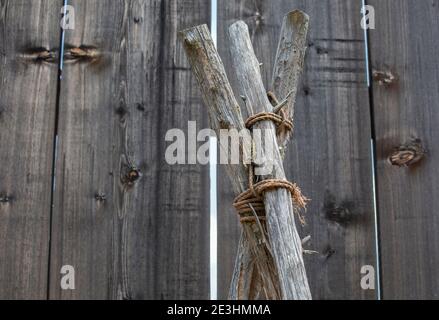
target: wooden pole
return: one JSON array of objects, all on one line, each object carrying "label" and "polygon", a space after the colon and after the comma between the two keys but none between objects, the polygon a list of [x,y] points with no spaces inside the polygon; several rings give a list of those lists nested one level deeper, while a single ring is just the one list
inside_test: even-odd
[{"label": "wooden pole", "polygon": [[[311,299],[310,292],[303,261],[301,240],[295,227],[294,216],[294,210],[292,204],[291,194],[286,189],[276,189],[264,193],[264,201],[267,220],[267,230],[278,274],[283,299]],[[239,85],[241,94],[245,96],[247,101],[246,106],[249,115],[261,112],[270,112],[274,109],[267,96],[260,72],[260,64],[254,53],[247,24],[239,20],[229,28],[231,54]],[[271,173],[258,177],[262,180],[273,178],[286,180],[281,155],[278,147],[275,127],[271,121],[262,121],[255,124],[253,128],[267,130],[269,142],[273,150],[261,150],[260,154],[264,154],[272,168]]]},{"label": "wooden pole", "polygon": [[[272,83],[272,90],[279,99],[289,96],[288,101],[284,109],[290,118],[294,120],[294,108],[301,74],[303,70],[304,59],[307,47],[306,42],[309,25],[309,16],[299,10],[294,10],[286,15],[283,20],[280,37],[273,70]],[[287,131],[287,136],[278,136],[278,143],[284,156],[288,141],[292,136],[292,131]]]},{"label": "wooden pole", "polygon": [[[219,137],[221,129],[235,129],[239,131],[245,128],[239,107],[225,72],[223,64],[215,47],[207,25],[201,25],[180,32],[188,58],[200,87],[204,101],[208,109],[211,127]],[[259,296],[258,285],[253,283],[260,280],[267,299],[280,299],[280,290],[273,260],[268,245],[263,236],[256,227],[249,224],[243,224],[243,229],[230,291],[230,299],[251,299]],[[233,164],[228,163],[226,167],[236,195],[248,189],[248,182],[247,169],[243,163]],[[253,276],[255,263],[259,277]],[[224,152],[228,152],[227,147],[219,143]]]},{"label": "wooden pole", "polygon": [[[259,230],[255,224],[243,224],[243,232],[238,251],[230,292],[230,299],[250,299],[259,297],[260,290],[268,299],[311,299],[310,292],[303,263],[301,242],[294,224],[294,213],[290,193],[282,188],[264,193],[264,200],[267,218],[267,228],[270,242],[265,241],[264,230]],[[192,68],[201,89],[203,98],[208,108],[212,128],[218,133],[220,129],[243,129],[244,125],[237,101],[233,94],[222,63],[211,38],[207,26],[203,25],[185,30],[180,33]],[[308,23],[308,17],[300,11],[293,11],[285,17],[276,61],[287,61],[277,64],[273,78],[273,88],[281,93],[291,85],[295,88],[288,96],[286,110],[293,110],[298,79],[302,69]],[[268,100],[259,70],[259,63],[255,57],[246,25],[242,22],[237,22],[230,27],[231,50],[235,68],[242,92],[247,99],[246,107],[249,115],[264,111],[272,111],[273,108]],[[275,127],[270,121],[256,123],[255,128],[268,130],[270,142],[275,147],[273,154],[266,154],[266,150],[259,150],[270,157],[274,166],[271,174],[259,178],[264,179],[270,178],[285,179],[281,154],[278,147]],[[237,195],[247,189],[247,169],[244,164],[234,165],[228,164],[227,171]],[[290,62],[295,66],[284,69],[283,64]],[[285,143],[288,137],[284,137],[278,143]],[[301,30],[296,35],[295,30]]]},{"label": "wooden pole", "polygon": [[[294,117],[294,110],[300,77],[303,70],[304,60],[307,47],[306,42],[309,26],[309,16],[300,10],[294,10],[285,15],[283,20],[273,72],[271,90],[278,98],[282,99],[288,96],[284,109],[292,120]],[[280,151],[283,158],[285,154],[292,131],[287,131],[287,135],[277,137]],[[236,263],[234,274],[232,278],[231,291],[229,295],[232,298],[238,296],[234,293],[234,289],[239,287],[233,282],[240,278],[236,276],[240,269],[236,267],[240,264]],[[241,252],[243,246],[240,242],[237,258],[237,261],[245,261],[244,256]],[[253,278],[253,282],[257,282],[258,279]],[[253,287],[258,285],[252,282]]]}]

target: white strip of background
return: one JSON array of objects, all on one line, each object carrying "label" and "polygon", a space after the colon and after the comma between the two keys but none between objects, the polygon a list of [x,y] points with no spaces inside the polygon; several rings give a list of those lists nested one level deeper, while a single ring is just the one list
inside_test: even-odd
[{"label": "white strip of background", "polygon": [[[217,137],[210,137],[210,147],[209,151],[210,161],[209,169],[210,181],[210,300],[217,300]],[[210,27],[211,33],[215,46],[217,45],[217,0],[211,0],[211,23]]]},{"label": "white strip of background", "polygon": [[[374,209],[374,216],[375,238],[376,264],[376,294],[377,300],[381,300],[381,295],[380,278],[381,272],[380,267],[380,263],[379,232],[377,208],[376,185],[375,155],[375,143],[373,138],[371,134],[371,144],[370,148],[371,151],[372,169],[373,205]],[[364,28],[365,57],[366,69],[366,79],[369,90],[371,85],[370,78],[370,69],[369,52],[368,33],[367,28]],[[365,19],[366,12],[365,8],[366,4],[366,0],[362,0],[362,8],[363,19]],[[370,103],[374,103],[371,100]],[[373,119],[370,120],[373,121]]]}]

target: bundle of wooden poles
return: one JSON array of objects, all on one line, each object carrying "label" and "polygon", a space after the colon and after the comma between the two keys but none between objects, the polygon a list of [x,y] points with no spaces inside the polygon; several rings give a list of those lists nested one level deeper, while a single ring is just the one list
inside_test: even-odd
[{"label": "bundle of wooden poles", "polygon": [[[239,85],[239,91],[245,101],[242,111],[235,97],[207,26],[203,25],[181,31],[180,35],[194,74],[200,87],[205,104],[208,109],[211,128],[219,135],[220,129],[235,129],[239,131],[247,127],[242,114],[250,118],[258,114],[271,115],[251,123],[251,129],[259,128],[268,132],[269,143],[275,147],[270,154],[272,166],[271,174],[256,176],[250,165],[243,163],[226,165],[231,182],[239,202],[245,192],[254,191],[252,183],[275,182],[274,187],[262,190],[259,194],[262,200],[264,219],[260,219],[260,215],[251,204],[249,213],[255,213],[255,219],[243,219],[242,224],[242,232],[229,293],[229,299],[311,299],[309,287],[303,260],[302,244],[295,225],[295,215],[297,208],[292,200],[303,200],[294,184],[287,182],[283,166],[283,158],[292,130],[277,130],[275,115],[282,115],[282,121],[292,128],[292,122],[299,78],[303,68],[309,19],[305,13],[296,10],[287,14],[283,20],[270,91],[264,87],[260,71],[261,66],[254,53],[247,25],[241,21],[234,22],[229,28],[230,50],[234,69]],[[226,148],[225,152],[229,152],[228,147],[220,143],[220,148]]]}]

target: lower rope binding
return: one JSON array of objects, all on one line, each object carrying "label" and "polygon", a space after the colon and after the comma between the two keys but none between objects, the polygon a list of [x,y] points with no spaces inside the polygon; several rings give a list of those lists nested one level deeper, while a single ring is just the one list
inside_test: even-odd
[{"label": "lower rope binding", "polygon": [[267,179],[254,184],[250,184],[250,188],[238,195],[234,200],[233,206],[234,206],[240,216],[240,222],[254,222],[258,220],[266,220],[265,209],[263,198],[263,194],[267,191],[280,188],[286,189],[291,192],[293,208],[300,209],[296,210],[300,222],[304,226],[305,220],[299,211],[301,209],[306,209],[306,203],[310,200],[303,195],[299,187],[295,184],[285,180],[275,179]]}]

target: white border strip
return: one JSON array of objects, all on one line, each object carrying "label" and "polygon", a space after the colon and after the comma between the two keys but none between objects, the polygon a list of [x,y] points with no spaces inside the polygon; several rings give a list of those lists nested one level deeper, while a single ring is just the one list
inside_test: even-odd
[{"label": "white border strip", "polygon": [[[210,178],[210,300],[217,300],[217,137],[211,137],[210,140],[209,152],[210,156],[209,172]],[[215,46],[217,45],[217,0],[211,0],[211,33]]]},{"label": "white border strip", "polygon": [[[376,175],[374,159],[375,159],[375,144],[373,138],[371,138],[371,146],[370,144],[371,151],[372,173],[373,195],[374,217],[375,240],[376,262],[376,286],[377,300],[381,300],[381,290],[380,283],[381,285],[380,277],[381,273],[380,266],[380,258],[379,241],[379,237],[377,209],[376,186]],[[369,70],[370,66],[369,57],[368,32],[366,28],[364,28],[365,57],[366,69],[366,73],[367,85],[370,91],[370,74]],[[362,0],[362,9],[366,4],[366,0]],[[366,11],[362,11],[363,13],[363,18],[365,18]]]}]

